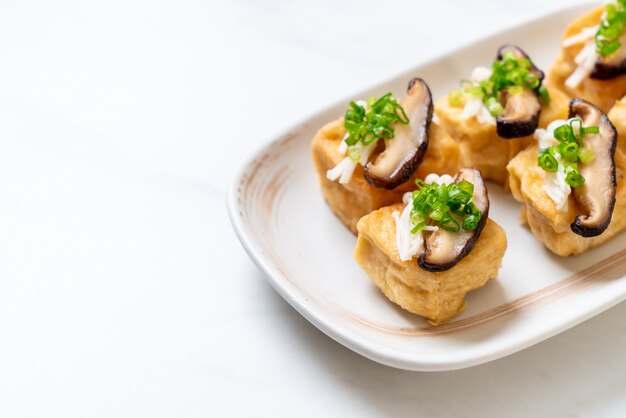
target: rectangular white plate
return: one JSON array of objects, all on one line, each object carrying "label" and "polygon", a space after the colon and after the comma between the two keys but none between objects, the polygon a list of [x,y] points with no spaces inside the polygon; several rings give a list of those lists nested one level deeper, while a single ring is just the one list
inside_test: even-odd
[{"label": "rectangular white plate", "polygon": [[232,184],[229,195],[229,209],[233,225],[244,247],[275,289],[304,316],[329,336],[355,351],[377,362],[404,369],[430,371],[457,369],[490,361],[518,351],[565,330],[609,308],[626,298],[626,235],[621,235],[604,245],[577,257],[563,258],[552,255],[517,220],[521,206],[498,186],[490,184],[491,217],[506,229],[509,244],[498,279],[468,295],[468,309],[449,323],[438,327],[431,327],[422,319],[402,310],[387,300],[357,265],[352,256],[355,238],[333,215],[322,199],[310,154],[310,141],[320,127],[342,115],[349,100],[384,94],[388,90],[399,96],[410,77],[419,76],[428,82],[435,98],[446,94],[476,66],[491,63],[498,47],[506,42],[520,45],[543,70],[547,69],[556,55],[562,31],[569,22],[590,8],[578,6],[541,18],[466,46],[338,103],[294,127],[261,150],[243,165]]}]

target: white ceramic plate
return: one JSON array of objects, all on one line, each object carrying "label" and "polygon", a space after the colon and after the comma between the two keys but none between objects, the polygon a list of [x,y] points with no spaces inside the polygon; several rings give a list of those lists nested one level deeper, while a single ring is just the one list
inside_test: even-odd
[{"label": "white ceramic plate", "polygon": [[321,126],[343,114],[349,100],[384,94],[387,90],[401,96],[408,79],[417,75],[428,82],[435,98],[447,93],[476,66],[491,62],[498,47],[505,43],[516,43],[527,51],[540,68],[547,69],[556,55],[561,34],[567,23],[588,10],[590,6],[579,6],[544,17],[459,49],[429,63],[421,65],[382,84],[354,95],[299,124],[269,144],[243,165],[232,184],[229,196],[229,209],[232,222],[242,244],[276,290],[306,318],[331,337],[353,350],[377,362],[404,369],[431,371],[462,368],[494,360],[532,345],[569,328],[609,308],[626,298],[626,235],[619,236],[603,246],[576,257],[560,258],[549,253],[518,221],[520,206],[498,186],[490,184],[491,217],[506,229],[509,244],[498,279],[467,296],[468,308],[450,323],[432,328],[423,319],[403,311],[384,297],[354,261],[352,255],[355,238],[333,215],[322,198],[310,156],[310,141]]}]

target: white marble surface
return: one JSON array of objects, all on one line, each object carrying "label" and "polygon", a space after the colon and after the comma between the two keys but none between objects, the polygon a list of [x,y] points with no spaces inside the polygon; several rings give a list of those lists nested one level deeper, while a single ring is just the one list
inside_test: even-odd
[{"label": "white marble surface", "polygon": [[561,335],[505,359],[466,370],[433,374],[404,372],[373,363],[336,344],[303,319],[272,290],[238,244],[227,219],[225,197],[228,182],[242,157],[288,126],[331,102],[463,43],[572,3],[568,0],[418,1],[275,1],[92,1],[0,2],[0,216],[0,417],[221,417],[238,416],[311,417],[330,416],[602,417],[626,415],[625,303]]}]

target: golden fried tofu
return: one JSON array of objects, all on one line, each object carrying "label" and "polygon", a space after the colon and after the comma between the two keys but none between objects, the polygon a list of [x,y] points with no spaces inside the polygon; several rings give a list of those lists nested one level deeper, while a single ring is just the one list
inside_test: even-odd
[{"label": "golden fried tofu", "polygon": [[360,218],[376,209],[401,201],[403,194],[414,189],[415,185],[414,180],[418,178],[422,179],[430,173],[443,174],[454,173],[459,167],[459,149],[457,144],[442,128],[431,122],[428,132],[429,144],[423,160],[411,179],[392,190],[388,190],[372,186],[364,179],[362,167],[358,164],[350,181],[346,184],[342,184],[337,181],[331,181],[326,176],[327,171],[335,166],[346,157],[337,150],[345,135],[345,130],[343,124],[343,117],[326,125],[319,130],[312,142],[312,153],[314,164],[320,180],[320,184],[324,197],[333,212],[356,235],[356,224]]},{"label": "golden fried tofu", "polygon": [[583,237],[574,233],[570,226],[580,211],[573,196],[569,196],[567,211],[560,211],[554,202],[543,189],[546,172],[537,165],[538,147],[535,143],[518,154],[509,164],[507,168],[510,174],[510,188],[515,199],[524,204],[521,214],[521,220],[527,224],[534,235],[549,249],[557,255],[564,256],[579,254],[587,250],[598,246],[607,241],[626,228],[626,186],[623,181],[626,168],[626,156],[620,149],[616,149],[615,158],[616,176],[617,184],[615,205],[611,221],[607,229],[600,235],[593,237]]},{"label": "golden fried tofu", "polygon": [[[578,97],[587,100],[594,104],[604,112],[608,112],[615,102],[626,94],[626,75],[622,75],[607,80],[593,79],[589,77],[585,77],[576,88],[571,88],[565,85],[566,81],[575,70],[577,66],[574,60],[585,45],[584,42],[566,47],[562,47],[559,55],[556,59],[548,73],[545,83],[549,88],[555,88],[560,90],[570,97]],[[605,7],[601,6],[589,12],[572,22],[565,30],[562,40],[580,33],[581,29],[596,26],[599,22]]]},{"label": "golden fried tofu", "polygon": [[[435,112],[438,118],[438,123],[458,142],[460,149],[462,166],[471,166],[480,170],[484,179],[493,181],[506,186],[508,174],[506,168],[509,161],[520,151],[530,144],[533,140],[533,135],[514,139],[504,139],[497,134],[496,126],[478,122],[474,117],[467,119],[462,118],[463,108],[451,106],[447,96],[439,99],[435,105]],[[551,101],[548,105],[543,105],[539,121],[539,127],[544,127],[554,119],[567,119],[569,99],[561,92],[550,89]]]},{"label": "golden fried tofu", "polygon": [[626,152],[626,97],[622,97],[620,100],[616,101],[614,105],[609,112],[608,115],[609,118],[617,130],[618,134],[618,138],[617,147],[621,149],[624,152]]},{"label": "golden fried tofu", "polygon": [[496,278],[507,244],[505,232],[499,225],[489,219],[486,224],[472,251],[449,270],[438,272],[432,272],[421,269],[416,260],[401,261],[396,245],[396,226],[392,215],[394,211],[402,212],[404,205],[396,204],[379,209],[360,219],[357,226],[358,237],[354,255],[356,260],[373,281],[392,302],[413,313],[424,317],[433,325],[442,324],[466,308],[465,295],[470,291],[483,286],[488,280]]}]

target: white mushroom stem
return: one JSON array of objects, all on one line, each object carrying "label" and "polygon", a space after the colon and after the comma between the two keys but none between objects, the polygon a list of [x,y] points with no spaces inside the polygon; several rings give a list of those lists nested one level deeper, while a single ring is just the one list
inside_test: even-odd
[{"label": "white mushroom stem", "polygon": [[440,176],[434,173],[431,173],[425,177],[424,182],[427,184],[437,183],[438,184],[445,184],[446,186],[450,184],[454,181],[453,177],[447,174],[444,174]]},{"label": "white mushroom stem", "polygon": [[[401,214],[397,211],[394,211],[392,215],[396,226],[396,245],[401,261],[410,261],[416,254],[420,254],[424,249],[424,239],[421,230],[414,234],[411,231],[413,227],[411,219],[411,213],[413,204],[410,198]],[[412,193],[406,193],[409,195]]]},{"label": "white mushroom stem", "polygon": [[463,109],[461,116],[464,119],[469,119],[475,116],[479,113],[480,109],[483,105],[482,98],[473,98],[467,100]]},{"label": "white mushroom stem", "polygon": [[490,78],[492,74],[492,70],[490,68],[482,66],[478,66],[473,69],[471,76],[471,80],[476,82],[480,82],[486,80]]},{"label": "white mushroom stem", "polygon": [[578,87],[582,81],[590,75],[594,68],[599,56],[596,51],[595,41],[593,38],[588,41],[575,58],[574,61],[577,65],[577,67],[571,75],[567,79],[565,82],[566,86],[573,89]]},{"label": "white mushroom stem", "polygon": [[[571,193],[571,187],[565,181],[566,175],[564,171],[564,165],[560,155],[556,153],[555,157],[558,163],[557,171],[553,173],[545,172],[544,182],[542,189],[555,204],[558,211],[567,211],[569,196]],[[556,120],[550,123],[546,129],[537,129],[534,135],[538,142],[538,147],[540,151],[548,148],[552,146],[558,145],[558,141],[554,137],[554,130],[562,125],[569,124],[574,118],[566,120]]]},{"label": "white mushroom stem", "polygon": [[[396,227],[396,245],[401,261],[409,261],[416,255],[421,254],[424,250],[424,242],[423,231],[436,231],[439,227],[428,225],[424,226],[422,229],[414,234],[411,231],[414,226],[411,217],[411,212],[413,207],[412,192],[408,192],[403,195],[403,202],[406,206],[402,212],[394,211],[392,215],[394,219]],[[433,173],[426,176],[424,181],[428,184],[436,183],[448,185],[453,182],[453,178],[446,174],[440,176]]]},{"label": "white mushroom stem", "polygon": [[562,41],[562,47],[566,48],[571,46],[580,44],[585,43],[595,37],[596,33],[598,29],[598,25],[595,26],[582,28],[580,32],[567,38]]},{"label": "white mushroom stem", "polygon": [[[365,165],[373,151],[375,150],[378,141],[374,141],[371,145],[365,146],[360,142],[355,145],[358,149],[360,154],[360,160],[356,162],[347,157],[342,160],[333,168],[327,171],[326,175],[329,180],[334,181],[338,180],[342,184],[347,184],[351,179],[357,164]],[[337,149],[341,155],[346,155],[349,147],[345,140],[348,138],[349,134],[347,132],[344,136]],[[356,103],[361,106],[365,107],[367,104],[363,101],[357,101]]]},{"label": "white mushroom stem", "polygon": [[[465,105],[461,114],[461,118],[465,120],[475,117],[478,122],[489,125],[496,126],[496,119],[491,114],[483,102],[481,98],[473,98],[466,101]],[[471,80],[475,82],[479,82],[490,78],[492,74],[492,69],[485,67],[479,66],[474,68],[471,75]]]},{"label": "white mushroom stem", "polygon": [[346,133],[337,150],[340,154],[345,155],[348,150],[348,145],[345,140],[350,136],[348,135],[350,134]]},{"label": "white mushroom stem", "polygon": [[478,122],[489,125],[496,126],[496,120],[491,114],[484,104],[481,98],[468,99],[461,114],[461,118],[465,120],[475,117]]},{"label": "white mushroom stem", "polygon": [[[355,146],[359,151],[360,158],[358,161],[354,161],[350,158],[346,157],[342,160],[333,168],[327,171],[326,175],[329,180],[334,181],[339,180],[339,183],[344,184],[349,183],[351,179],[357,164],[364,165],[366,164],[377,145],[377,141],[365,146],[359,141]],[[342,140],[342,143],[339,147],[339,151],[345,154],[348,149],[347,143],[344,147],[345,140]]]}]

